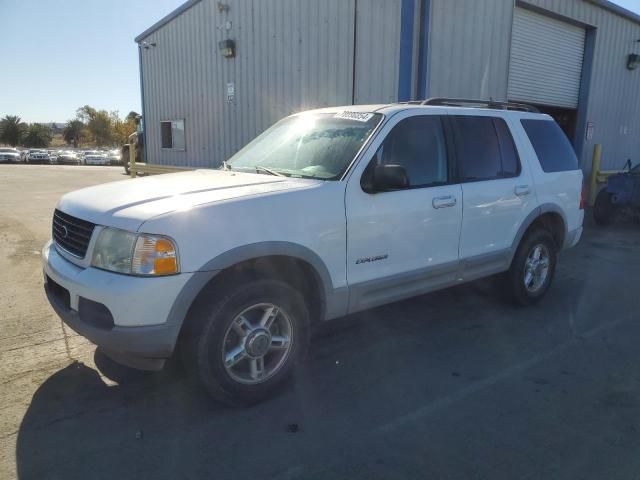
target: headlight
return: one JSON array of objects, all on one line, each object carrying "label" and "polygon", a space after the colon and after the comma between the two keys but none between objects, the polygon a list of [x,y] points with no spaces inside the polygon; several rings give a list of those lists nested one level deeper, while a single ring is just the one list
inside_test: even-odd
[{"label": "headlight", "polygon": [[167,237],[143,234],[136,234],[113,228],[104,228],[100,233],[95,245],[92,260],[92,266],[106,270],[127,274],[140,275],[167,275],[179,273],[176,248],[174,242]]}]

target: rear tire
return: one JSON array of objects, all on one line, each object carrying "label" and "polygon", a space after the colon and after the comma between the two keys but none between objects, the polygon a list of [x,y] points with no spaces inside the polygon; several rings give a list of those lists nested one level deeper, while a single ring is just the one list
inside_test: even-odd
[{"label": "rear tire", "polygon": [[258,402],[271,395],[280,388],[303,358],[307,350],[309,339],[309,313],[303,297],[299,292],[284,282],[273,280],[256,280],[229,288],[216,298],[200,301],[187,319],[186,330],[180,348],[186,370],[214,399],[231,406],[247,406]]},{"label": "rear tire", "polygon": [[593,213],[594,219],[597,225],[605,226],[611,223],[613,214],[613,206],[611,202],[611,195],[604,189],[598,193],[595,201]]},{"label": "rear tire", "polygon": [[506,278],[511,297],[516,304],[524,306],[531,305],[538,302],[546,293],[552,282],[557,262],[557,247],[552,236],[546,229],[536,229],[527,234],[521,242],[512,261],[511,267],[507,273]]}]

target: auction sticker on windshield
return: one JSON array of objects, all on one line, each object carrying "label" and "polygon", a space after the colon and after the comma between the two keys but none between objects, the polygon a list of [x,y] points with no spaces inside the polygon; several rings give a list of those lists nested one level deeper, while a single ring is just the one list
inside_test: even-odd
[{"label": "auction sticker on windshield", "polygon": [[363,122],[367,122],[373,117],[373,113],[360,112],[348,111],[343,111],[336,114],[333,118],[339,118],[353,120]]}]

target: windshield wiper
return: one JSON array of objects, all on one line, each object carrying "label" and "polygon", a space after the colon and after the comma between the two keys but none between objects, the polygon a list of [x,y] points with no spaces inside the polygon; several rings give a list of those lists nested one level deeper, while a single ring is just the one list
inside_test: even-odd
[{"label": "windshield wiper", "polygon": [[257,165],[254,167],[257,173],[264,172],[268,174],[276,176],[284,177],[287,176],[282,173],[275,171],[263,166],[259,166]]},{"label": "windshield wiper", "polygon": [[227,171],[231,171],[232,169],[231,165],[226,161],[223,161],[222,164],[222,169]]}]

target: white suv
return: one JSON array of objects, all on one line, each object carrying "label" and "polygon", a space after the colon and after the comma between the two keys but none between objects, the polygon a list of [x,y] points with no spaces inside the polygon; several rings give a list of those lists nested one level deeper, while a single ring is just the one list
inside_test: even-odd
[{"label": "white suv", "polygon": [[136,368],[157,369],[178,349],[189,368],[214,398],[230,403],[252,403],[277,388],[304,355],[311,324],[501,272],[516,302],[527,305],[539,301],[551,284],[559,251],[577,244],[582,232],[582,173],[569,142],[554,120],[523,105],[431,99],[424,102],[322,109],[294,115],[280,121],[215,170],[199,170],[106,184],[69,193],[61,198],[53,217],[53,239],[42,250],[47,295],[60,318],[119,362]]}]

